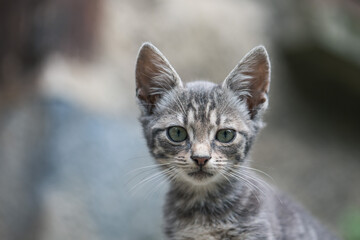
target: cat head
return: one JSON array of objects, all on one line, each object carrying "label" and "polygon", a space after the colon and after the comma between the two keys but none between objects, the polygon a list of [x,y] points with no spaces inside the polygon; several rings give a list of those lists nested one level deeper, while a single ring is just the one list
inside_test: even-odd
[{"label": "cat head", "polygon": [[186,186],[207,186],[215,182],[227,181],[234,176],[236,168],[247,164],[247,156],[255,136],[262,125],[261,117],[268,104],[268,93],[270,81],[270,64],[267,52],[263,46],[259,46],[251,50],[238,64],[225,79],[221,85],[203,81],[190,82],[184,86],[179,76],[168,61],[158,49],[149,43],[144,43],[140,49],[137,60],[136,69],[136,93],[141,111],[140,119],[150,152],[164,172],[175,183],[180,183]]}]

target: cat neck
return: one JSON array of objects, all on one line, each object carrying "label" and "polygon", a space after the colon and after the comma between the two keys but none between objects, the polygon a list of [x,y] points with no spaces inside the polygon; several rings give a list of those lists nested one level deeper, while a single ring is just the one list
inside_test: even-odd
[{"label": "cat neck", "polygon": [[250,214],[249,208],[256,211],[261,203],[261,196],[252,188],[247,185],[243,184],[237,180],[226,181],[206,187],[191,187],[178,183],[171,183],[167,197],[166,212],[172,212],[177,218],[190,218],[194,216],[200,216],[201,218],[216,219],[224,219],[224,216],[229,215],[239,215]]}]

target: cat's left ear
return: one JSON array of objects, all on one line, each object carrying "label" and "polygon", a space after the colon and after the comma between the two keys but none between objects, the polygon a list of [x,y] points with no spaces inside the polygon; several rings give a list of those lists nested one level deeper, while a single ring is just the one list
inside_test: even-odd
[{"label": "cat's left ear", "polygon": [[226,88],[230,90],[240,99],[246,101],[247,106],[251,119],[256,119],[260,117],[268,105],[268,94],[270,83],[270,61],[266,49],[262,46],[258,46],[251,50],[239,63],[231,72],[227,77],[223,83],[223,88]]},{"label": "cat's left ear", "polygon": [[141,47],[138,54],[136,66],[136,94],[139,101],[143,108],[147,114],[152,114],[158,100],[167,92],[178,87],[182,87],[182,82],[180,78],[169,62],[159,50],[154,46],[150,43],[144,43]]}]

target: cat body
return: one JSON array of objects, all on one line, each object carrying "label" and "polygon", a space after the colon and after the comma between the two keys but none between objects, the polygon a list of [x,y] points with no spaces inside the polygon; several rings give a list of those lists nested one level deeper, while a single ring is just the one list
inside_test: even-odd
[{"label": "cat body", "polygon": [[270,82],[270,62],[265,48],[261,46],[255,48],[246,55],[228,76],[221,85],[202,81],[192,82],[185,85],[166,59],[153,45],[146,43],[141,48],[137,59],[136,74],[137,96],[141,110],[141,122],[150,152],[158,164],[162,172],[170,180],[170,187],[164,209],[164,220],[165,233],[168,239],[205,239],[244,239],[248,240],[271,239],[298,240],[337,239],[330,234],[315,220],[300,207],[267,185],[250,170],[248,155],[254,139],[263,125],[261,118],[268,104],[268,93]]},{"label": "cat body", "polygon": [[[169,239],[237,239],[257,240],[262,239],[305,239],[309,240],[316,239],[335,239],[324,230],[317,221],[313,219],[300,207],[285,197],[280,194],[277,196],[269,191],[264,195],[259,196],[259,193],[248,188],[238,189],[234,190],[233,186],[229,186],[228,193],[224,193],[225,189],[219,192],[212,192],[213,195],[209,194],[201,199],[196,200],[174,189],[169,192],[165,210],[166,233]],[[187,203],[187,201],[192,202],[192,204]]]}]

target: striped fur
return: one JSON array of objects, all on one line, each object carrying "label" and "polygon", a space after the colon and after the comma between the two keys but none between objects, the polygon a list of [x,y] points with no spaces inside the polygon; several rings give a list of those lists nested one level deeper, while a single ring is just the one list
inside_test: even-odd
[{"label": "striped fur", "polygon": [[[183,85],[178,75],[163,55],[151,44],[145,43],[140,50],[136,70],[137,94],[142,113],[140,119],[149,149],[161,169],[171,183],[164,209],[165,233],[168,239],[244,239],[248,240],[271,239],[295,240],[336,239],[325,231],[323,227],[298,206],[259,180],[254,174],[249,172],[249,163],[248,156],[254,139],[262,125],[261,117],[268,104],[268,93],[270,81],[270,62],[264,47],[257,47],[245,56],[221,85],[203,81],[193,82]],[[173,126],[183,127],[187,133],[187,138],[181,142],[175,142],[170,140],[166,129]],[[219,129],[231,129],[235,131],[235,138],[228,143],[222,143],[215,138]],[[206,156],[210,158],[205,165],[200,166],[191,158],[195,156]]]}]

